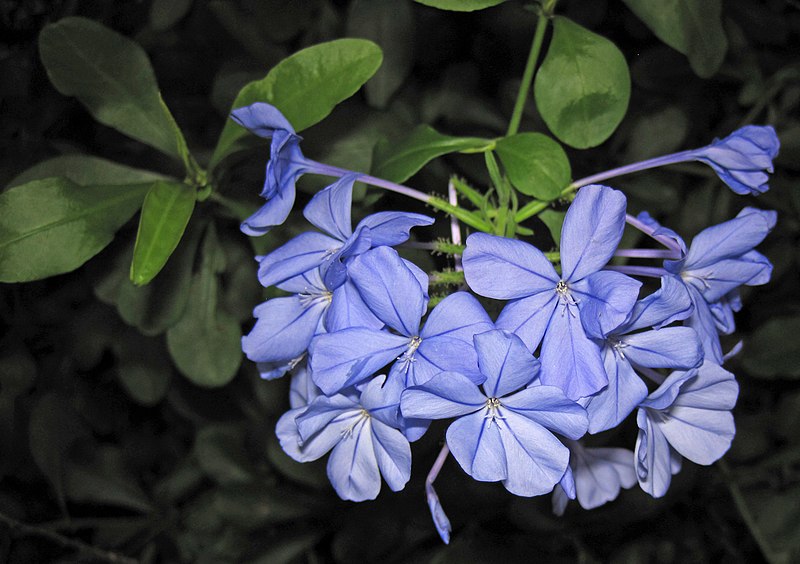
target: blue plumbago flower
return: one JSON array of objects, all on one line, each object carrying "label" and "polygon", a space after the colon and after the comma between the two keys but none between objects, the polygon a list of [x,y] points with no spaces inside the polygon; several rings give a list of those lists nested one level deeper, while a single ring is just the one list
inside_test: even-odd
[{"label": "blue plumbago flower", "polygon": [[674,372],[651,394],[643,401],[637,415],[639,430],[635,450],[637,476],[642,489],[654,497],[660,497],[665,494],[671,481],[671,476],[679,471],[682,456],[698,464],[709,465],[719,459],[729,449],[735,433],[734,419],[730,411],[735,405],[738,394],[738,386],[733,375],[713,362],[707,361],[698,369]]},{"label": "blue plumbago flower", "polygon": [[542,384],[559,386],[572,400],[593,394],[608,384],[599,346],[590,339],[602,339],[625,320],[635,303],[641,283],[621,273],[601,270],[613,255],[620,240],[625,223],[625,196],[620,192],[597,184],[581,188],[567,213],[562,230],[560,251],[562,271],[561,276],[538,249],[524,242],[479,233],[469,236],[463,258],[466,282],[476,293],[490,298],[510,300],[496,321],[497,327],[519,334],[532,353],[541,340]]},{"label": "blue plumbago flower", "polygon": [[712,167],[721,180],[736,193],[742,195],[758,195],[768,190],[768,173],[774,172],[772,161],[778,154],[780,143],[773,127],[748,125],[739,129],[723,139],[714,141],[711,145],[694,151],[694,159],[705,163]]},{"label": "blue plumbago flower", "polygon": [[367,306],[387,328],[382,330],[365,327],[354,327],[317,336],[312,340],[310,348],[310,364],[315,382],[327,395],[362,381],[397,359],[389,373],[389,381],[400,381],[400,388],[425,382],[442,370],[456,370],[478,381],[482,378],[477,366],[477,358],[472,342],[473,335],[494,328],[490,318],[476,299],[466,292],[457,292],[445,298],[431,311],[423,328],[419,326],[427,307],[426,278],[423,283],[391,247],[378,247],[359,256],[348,267],[349,276]]},{"label": "blue plumbago flower", "polygon": [[[685,319],[691,315],[693,308],[689,294],[683,283],[675,276],[665,275],[659,290],[636,303],[628,319],[610,333],[604,340],[602,354],[609,384],[603,390],[581,402],[587,410],[589,417],[589,433],[596,433],[615,427],[636,408],[647,395],[647,388],[636,372],[639,367],[652,368],[689,369],[701,366],[703,359],[703,349],[696,332],[688,327],[664,327],[672,322]],[[641,331],[651,327],[655,329]]]},{"label": "blue plumbago flower", "polygon": [[339,496],[344,500],[361,501],[376,498],[381,488],[381,475],[393,491],[402,490],[410,478],[411,454],[409,442],[398,429],[398,410],[399,390],[391,386],[384,386],[386,376],[380,376],[366,384],[360,394],[352,388],[347,394],[337,394],[330,397],[319,395],[312,399],[305,408],[299,407],[290,410],[280,419],[276,429],[281,445],[290,457],[300,462],[316,460],[332,450],[327,466],[328,477]]},{"label": "blue plumbago flower", "polygon": [[474,336],[474,344],[478,354],[478,363],[484,379],[481,391],[472,379],[456,372],[442,372],[421,385],[408,388],[401,396],[401,412],[404,417],[431,419],[457,418],[448,428],[446,435],[448,447],[465,472],[479,481],[501,481],[510,492],[523,496],[534,496],[549,492],[566,472],[570,452],[550,431],[575,439],[585,434],[588,422],[585,410],[567,398],[559,388],[538,384],[538,362],[515,334],[494,329]]},{"label": "blue plumbago flower", "polygon": [[280,417],[276,425],[276,433],[285,452],[296,461],[303,458],[302,444],[297,433],[296,417],[306,411],[309,404],[322,394],[318,387],[314,384],[305,364],[298,364],[295,368],[291,379],[289,399],[291,409]]},{"label": "blue plumbago flower", "polygon": [[261,196],[268,201],[254,214],[242,223],[241,230],[246,234],[256,236],[265,234],[273,227],[284,223],[293,206],[295,199],[295,184],[298,177],[314,167],[314,163],[304,157],[299,147],[301,139],[290,124],[277,108],[269,104],[261,102],[233,110],[231,114],[232,119],[256,135],[271,139],[271,153],[266,168],[266,177]]},{"label": "blue plumbago flower", "polygon": [[571,487],[575,489],[575,495],[569,496],[564,487],[560,484],[554,489],[552,502],[554,514],[563,515],[569,499],[577,497],[579,504],[585,509],[593,509],[615,499],[619,494],[621,488],[632,488],[637,482],[634,461],[634,453],[627,449],[619,448],[586,448],[577,441],[565,440],[565,444],[570,450],[570,471],[564,475],[574,482]]},{"label": "blue plumbago flower", "polygon": [[738,288],[743,285],[753,286],[768,283],[773,268],[767,257],[752,249],[762,241],[775,225],[777,214],[773,211],[764,211],[748,207],[742,210],[734,219],[705,229],[694,238],[685,257],[676,261],[666,261],[664,266],[667,271],[679,275],[688,287],[694,306],[694,312],[685,322],[697,331],[702,341],[707,358],[721,364],[723,359],[718,332],[729,333],[734,330],[733,311],[739,310]]},{"label": "blue plumbago flower", "polygon": [[284,364],[304,355],[314,335],[326,331],[335,331],[346,327],[360,326],[380,328],[384,325],[370,311],[350,281],[346,282],[331,292],[323,283],[318,269],[314,269],[282,283],[278,287],[284,291],[295,292],[293,296],[273,298],[257,306],[254,311],[257,321],[250,333],[242,338],[242,348],[248,358],[259,363],[270,364],[261,371],[262,378],[271,379],[282,376],[290,366]]},{"label": "blue plumbago flower", "polygon": [[359,223],[355,230],[351,230],[351,206],[353,185],[359,175],[354,174],[343,177],[314,196],[304,210],[305,217],[314,225],[326,233],[308,232],[302,234],[260,259],[258,277],[263,286],[276,285],[310,270],[320,268],[325,286],[333,291],[346,281],[346,262],[371,248],[382,246],[395,246],[409,239],[411,227],[430,225],[434,219],[420,214],[399,212],[379,212],[368,216]]}]

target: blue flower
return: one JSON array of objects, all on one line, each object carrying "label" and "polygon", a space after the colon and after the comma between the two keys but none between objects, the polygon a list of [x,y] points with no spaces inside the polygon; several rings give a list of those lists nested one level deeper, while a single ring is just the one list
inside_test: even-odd
[{"label": "blue flower", "polygon": [[758,195],[768,190],[768,173],[774,172],[772,161],[778,154],[780,143],[773,127],[748,125],[739,129],[723,139],[714,141],[711,145],[691,152],[694,159],[705,163],[712,167],[721,180],[736,193],[742,195]]},{"label": "blue flower", "polygon": [[707,361],[698,369],[674,372],[651,394],[642,403],[637,415],[637,422],[639,429],[635,450],[637,476],[642,489],[654,497],[661,497],[666,493],[671,481],[671,476],[679,471],[682,456],[700,465],[709,465],[721,458],[731,445],[735,432],[734,420],[730,411],[735,405],[738,394],[738,386],[733,375],[711,361]]},{"label": "blue flower", "polygon": [[[665,327],[675,321],[685,319],[691,315],[693,308],[688,291],[676,276],[668,275],[662,277],[662,288],[636,303],[628,319],[609,334],[604,341],[602,355],[609,383],[607,387],[581,402],[587,410],[589,417],[589,432],[593,434],[615,427],[636,408],[647,395],[647,387],[637,374],[639,368],[691,369],[700,366],[703,360],[703,349],[696,332],[688,327]],[[651,327],[655,329],[640,331]]]},{"label": "blue flower", "polygon": [[729,334],[734,328],[732,315],[740,306],[737,293],[739,287],[743,285],[753,286],[768,283],[773,267],[767,258],[752,249],[762,241],[775,225],[777,216],[776,212],[746,207],[734,219],[705,229],[694,238],[685,257],[676,261],[666,261],[664,266],[667,271],[679,275],[689,289],[695,311],[686,321],[687,325],[695,329],[702,341],[707,358],[721,364],[723,359],[719,336],[719,330]]},{"label": "blue flower", "polygon": [[[456,370],[478,382],[483,378],[478,369],[476,352],[472,343],[473,335],[494,328],[490,318],[476,299],[466,292],[457,292],[445,298],[430,312],[424,326],[420,329],[421,319],[427,308],[427,277],[422,272],[416,272],[390,247],[378,247],[356,258],[349,268],[349,276],[368,307],[386,327],[382,330],[366,327],[354,327],[319,335],[312,340],[309,350],[311,368],[315,382],[327,395],[364,381],[388,364],[393,363],[388,376],[389,384],[401,391],[410,385],[423,383],[444,370]],[[402,429],[412,441],[420,438],[427,428],[429,420],[403,420]]]},{"label": "blue flower", "polygon": [[339,496],[345,500],[362,501],[376,498],[381,488],[381,475],[393,491],[402,490],[410,478],[411,455],[409,442],[398,429],[398,408],[399,390],[384,385],[386,377],[377,377],[367,384],[360,393],[354,390],[329,397],[318,395],[304,407],[298,407],[289,411],[280,419],[276,429],[281,445],[287,454],[299,462],[316,460],[332,450],[327,466],[328,478]]},{"label": "blue flower", "polygon": [[575,439],[586,433],[588,421],[584,409],[567,398],[558,387],[538,385],[538,363],[516,335],[503,331],[493,330],[474,336],[480,370],[484,378],[482,390],[467,376],[454,372],[443,372],[421,385],[408,388],[401,396],[401,412],[404,417],[431,419],[457,418],[449,427],[446,434],[448,447],[465,472],[479,481],[501,481],[510,492],[523,496],[534,496],[549,492],[565,473],[569,458],[569,451],[550,431]]},{"label": "blue flower", "polygon": [[[634,453],[627,449],[619,448],[586,448],[577,441],[564,440],[570,451],[570,465],[571,471],[564,475],[572,479],[576,498],[583,509],[593,509],[615,499],[619,494],[621,488],[631,488],[636,484],[637,480],[634,464]],[[570,497],[560,483],[553,491],[553,513],[562,516]]]},{"label": "blue flower", "polygon": [[256,236],[266,234],[272,227],[283,224],[295,203],[295,184],[298,177],[313,167],[313,163],[304,157],[299,147],[301,139],[290,124],[277,108],[267,103],[258,102],[232,111],[231,117],[238,123],[260,137],[271,138],[271,147],[270,158],[266,167],[266,177],[261,196],[268,201],[259,210],[241,224],[241,230],[248,235]]},{"label": "blue flower", "polygon": [[396,245],[408,240],[411,227],[433,224],[434,219],[420,214],[397,212],[381,212],[370,215],[363,219],[353,231],[351,227],[351,206],[353,185],[359,175],[353,174],[345,176],[315,195],[304,210],[305,217],[314,225],[326,233],[308,232],[301,234],[267,255],[260,258],[258,277],[263,286],[276,285],[310,270],[320,267],[325,286],[332,290],[345,283],[348,261],[371,248]]},{"label": "blue flower", "polygon": [[602,339],[625,320],[636,300],[641,283],[621,273],[601,270],[611,258],[621,238],[625,222],[626,199],[622,193],[604,186],[590,185],[580,190],[566,215],[561,236],[561,276],[539,250],[524,242],[478,233],[468,237],[463,262],[467,284],[477,293],[490,298],[510,300],[497,319],[497,327],[518,334],[532,352],[541,340],[542,383],[559,387],[572,399],[588,396],[605,387],[608,382],[599,348],[591,339]]}]

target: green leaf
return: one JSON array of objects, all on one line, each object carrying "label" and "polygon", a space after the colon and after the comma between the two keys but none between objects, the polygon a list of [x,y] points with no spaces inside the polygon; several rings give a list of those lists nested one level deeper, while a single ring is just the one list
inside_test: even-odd
[{"label": "green leaf", "polygon": [[140,207],[149,185],[139,184],[124,186],[80,186],[64,178],[49,178],[28,183],[0,193],[0,282],[21,282],[39,279],[71,271],[79,267],[109,244],[115,233]]},{"label": "green leaf", "polygon": [[196,222],[190,224],[185,234],[170,260],[159,276],[146,286],[136,286],[130,281],[129,274],[133,248],[129,247],[115,258],[112,268],[103,272],[95,285],[95,292],[98,298],[105,303],[116,307],[120,316],[127,324],[135,327],[143,334],[149,336],[159,335],[177,323],[183,317],[189,298],[193,267],[202,229]]},{"label": "green leaf", "polygon": [[137,477],[129,468],[122,451],[119,447],[108,445],[95,445],[88,460],[78,461],[68,460],[65,466],[65,492],[70,500],[83,503],[94,503],[122,507],[145,513],[152,511],[153,506],[137,481]]},{"label": "green leaf", "polygon": [[205,474],[221,485],[233,485],[247,483],[254,479],[254,471],[251,464],[245,455],[245,437],[244,432],[241,428],[227,424],[217,424],[204,427],[196,435],[193,453],[201,468]]},{"label": "green leaf", "polygon": [[403,182],[415,174],[426,164],[437,157],[454,152],[486,149],[491,148],[493,142],[486,139],[470,137],[454,137],[441,134],[427,125],[420,125],[404,140],[396,144],[391,144],[387,142],[379,143],[376,148],[373,170],[375,175],[393,182]]},{"label": "green leaf", "polygon": [[34,180],[40,180],[52,177],[63,177],[79,185],[118,185],[144,183],[167,179],[168,177],[152,171],[134,168],[95,156],[79,154],[70,154],[54,157],[38,163],[17,176],[8,184],[9,188],[24,184]]},{"label": "green leaf", "polygon": [[521,133],[499,140],[495,149],[502,162],[511,183],[523,194],[547,201],[559,197],[561,191],[571,180],[570,164],[566,154],[559,144],[547,136],[539,133]]},{"label": "green leaf", "polygon": [[222,387],[233,379],[241,363],[241,329],[236,319],[218,306],[219,296],[219,285],[218,274],[224,270],[225,260],[213,224],[208,229],[203,246],[203,257],[200,272],[194,276],[189,294],[189,301],[195,307],[189,307],[182,319],[167,331],[168,349],[178,369],[196,385],[206,387]]},{"label": "green leaf", "polygon": [[648,0],[622,0],[650,29],[656,36],[669,46],[686,55],[692,68],[699,77],[708,78],[718,71],[724,59],[727,48],[727,40],[722,24],[722,0],[667,0],[656,2]]},{"label": "green leaf", "polygon": [[[353,95],[380,67],[382,60],[381,49],[369,40],[347,38],[324,43],[303,49],[280,62],[261,80],[249,83],[238,94],[233,104],[233,109],[249,105],[256,102],[267,102],[277,107],[298,132],[324,119],[337,104]],[[223,129],[211,159],[210,168],[214,167],[226,156],[236,150],[235,142],[247,134],[246,130],[229,119]]]},{"label": "green leaf", "polygon": [[414,21],[411,3],[392,0],[355,0],[349,5],[347,20],[347,36],[370,39],[380,46],[383,53],[383,65],[365,85],[366,98],[370,105],[379,108],[384,108],[392,96],[405,80],[411,69],[413,61],[414,35]]},{"label": "green leaf", "polygon": [[563,17],[555,17],[553,37],[546,56],[536,76],[534,87],[534,94],[537,107],[546,124],[559,139],[570,146],[581,149],[599,145],[611,135],[624,117],[629,102],[631,85],[628,66],[623,55],[612,42]]},{"label": "green leaf", "polygon": [[560,246],[561,233],[565,216],[565,212],[553,210],[554,209],[547,209],[538,214],[539,219],[545,224],[554,242],[556,249]]},{"label": "green leaf", "polygon": [[115,339],[113,345],[114,351],[118,359],[117,374],[122,386],[135,402],[148,406],[153,406],[160,402],[166,395],[172,378],[172,367],[162,339],[149,338],[142,335],[137,331],[129,329]]},{"label": "green leaf", "polygon": [[783,317],[769,320],[755,331],[750,339],[746,340],[745,354],[742,355],[742,363],[747,371],[753,376],[770,379],[777,378],[800,378],[800,346],[797,341],[786,336],[800,334],[800,317]]},{"label": "green leaf", "polygon": [[130,273],[130,279],[134,284],[141,285],[149,283],[162,269],[180,241],[194,209],[196,192],[193,188],[183,183],[163,181],[157,181],[152,186],[145,197],[141,213]]},{"label": "green leaf", "polygon": [[414,0],[418,3],[443,10],[465,12],[480,10],[498,5],[506,0]]},{"label": "green leaf", "polygon": [[65,512],[65,472],[67,451],[76,441],[89,435],[88,429],[72,406],[60,396],[52,392],[41,397],[31,411],[29,426],[29,445],[31,454],[38,467],[53,487],[60,506]]},{"label": "green leaf", "polygon": [[172,156],[181,158],[185,142],[161,98],[154,73],[145,52],[138,44],[92,20],[79,17],[69,17],[44,27],[39,37],[40,56],[52,83],[63,95],[76,97],[98,121]]}]

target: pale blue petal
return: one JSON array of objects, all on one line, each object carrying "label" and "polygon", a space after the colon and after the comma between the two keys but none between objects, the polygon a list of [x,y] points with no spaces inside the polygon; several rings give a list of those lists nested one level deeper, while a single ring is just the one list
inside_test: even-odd
[{"label": "pale blue petal", "polygon": [[498,330],[494,330],[475,335],[474,342],[478,357],[478,363],[481,373],[487,377],[483,385],[486,396],[496,398],[504,396],[525,386],[538,376],[539,369],[539,363],[527,349],[519,337],[509,332]]},{"label": "pale blue petal", "polygon": [[257,320],[255,325],[248,335],[242,337],[242,350],[249,359],[258,362],[274,362],[296,358],[306,351],[318,327],[322,316],[327,308],[327,302],[321,301],[305,304],[296,296],[281,298],[274,298],[256,307],[254,313]]},{"label": "pale blue petal", "polygon": [[305,407],[321,394],[321,390],[314,384],[309,371],[305,365],[297,367],[291,379],[289,396],[290,406],[293,408]]},{"label": "pale blue petal", "polygon": [[368,227],[359,227],[352,236],[347,239],[337,252],[330,254],[320,268],[326,287],[330,289],[336,289],[347,280],[348,264],[353,261],[351,259],[370,249],[372,245],[372,236]]},{"label": "pale blue petal", "polygon": [[408,338],[383,331],[379,331],[367,328],[351,328],[333,333],[318,335],[313,339],[309,348],[310,359],[309,364],[314,382],[327,394],[332,394],[348,386],[361,382],[398,357],[408,346]]},{"label": "pale blue petal", "polygon": [[231,111],[231,118],[239,124],[258,136],[268,138],[272,137],[275,130],[282,129],[294,134],[294,129],[290,123],[276,107],[264,102],[257,102],[248,106],[237,108]]},{"label": "pale blue petal", "polygon": [[578,501],[584,509],[593,509],[615,499],[619,494],[621,487],[631,488],[637,481],[634,469],[634,453],[627,449],[613,448],[586,448],[576,459],[575,477]]},{"label": "pale blue petal", "polygon": [[307,232],[298,236],[261,258],[259,262],[258,278],[262,285],[266,287],[280,284],[321,265],[328,254],[336,251],[341,243],[323,234],[314,232]]},{"label": "pale blue petal", "polygon": [[502,404],[510,411],[525,417],[546,428],[572,439],[578,439],[586,433],[588,426],[587,414],[584,408],[566,397],[560,389],[552,386],[541,386],[532,386],[502,399]]},{"label": "pale blue petal", "polygon": [[[708,303],[716,302],[732,291],[742,285],[750,286],[763,284],[769,281],[773,268],[768,259],[759,254],[760,261],[743,259],[742,258],[721,260],[710,266],[685,272],[684,276],[696,278],[702,283],[695,285]],[[754,258],[752,254],[748,253],[748,259]]]},{"label": "pale blue petal", "polygon": [[301,448],[302,442],[296,423],[296,417],[305,410],[305,406],[294,408],[283,414],[276,424],[276,433],[282,448],[286,454],[296,461],[306,461],[306,457],[303,453]]},{"label": "pale blue petal", "polygon": [[505,452],[501,438],[501,431],[497,422],[490,417],[486,417],[485,409],[459,418],[450,425],[446,433],[447,444],[454,457],[465,471],[476,480],[490,482],[504,480],[508,474]]},{"label": "pale blue petal", "polygon": [[426,303],[429,298],[428,292],[429,282],[429,278],[428,274],[411,261],[404,259],[402,259],[407,268],[410,270],[417,280],[421,288],[422,288],[424,297],[426,301]]},{"label": "pale blue petal", "polygon": [[323,282],[318,268],[305,272],[276,285],[280,289],[295,294],[322,294],[328,291]]},{"label": "pale blue petal", "polygon": [[441,335],[456,338],[471,344],[474,335],[493,329],[494,325],[485,310],[475,297],[466,292],[458,291],[444,298],[430,313],[420,334],[423,339]]},{"label": "pale blue petal", "polygon": [[417,226],[427,226],[434,223],[434,219],[424,215],[414,213],[387,211],[368,215],[358,225],[369,227],[372,234],[372,247],[385,246],[396,246],[408,240],[410,236],[410,229]]},{"label": "pale blue petal", "polygon": [[365,304],[361,295],[351,281],[348,280],[333,291],[330,307],[327,311],[324,322],[326,330],[330,333],[353,327],[365,327],[373,329],[381,329],[384,325]]},{"label": "pale blue petal", "polygon": [[738,397],[739,388],[734,375],[715,363],[706,361],[697,372],[697,376],[681,386],[679,395],[673,405],[702,409],[727,411],[733,409]]},{"label": "pale blue petal", "polygon": [[386,425],[379,420],[373,419],[371,423],[373,447],[380,472],[392,491],[398,491],[402,490],[410,478],[411,466],[411,452],[409,442],[399,430]]},{"label": "pale blue petal", "polygon": [[661,278],[661,288],[657,291],[639,301],[635,304],[628,320],[615,331],[615,333],[625,333],[649,327],[660,328],[678,320],[683,320],[690,316],[693,310],[693,306],[686,286],[680,278],[672,275],[666,275]]},{"label": "pale blue petal", "polygon": [[564,475],[569,461],[569,450],[557,440],[555,436],[538,424],[523,416],[506,411],[500,434],[505,452],[508,476],[503,482],[505,488],[516,495],[531,497],[550,492]]},{"label": "pale blue petal", "polygon": [[473,345],[459,339],[443,335],[438,335],[423,340],[415,354],[415,360],[412,364],[413,380],[414,384],[421,384],[437,373],[443,371],[450,371],[457,372],[468,377],[475,384],[483,383],[485,376],[479,371],[477,354]]},{"label": "pale blue petal", "polygon": [[272,197],[252,215],[243,221],[240,226],[241,231],[250,236],[258,236],[266,234],[273,227],[283,224],[291,211],[294,204],[296,193],[294,177],[288,177],[277,189]]},{"label": "pale blue petal", "polygon": [[688,371],[675,371],[660,384],[658,388],[649,395],[646,399],[642,401],[641,406],[658,411],[665,410],[673,404],[681,391],[681,387],[689,380],[693,378],[697,375],[697,369],[693,369]]},{"label": "pale blue petal", "polygon": [[628,361],[620,356],[610,347],[605,347],[603,353],[604,364],[608,380],[608,386],[604,389],[589,398],[585,406],[589,419],[589,433],[595,434],[617,426],[644,400],[648,393],[646,385],[636,374]]},{"label": "pale blue petal", "polygon": [[561,243],[560,247],[562,270],[562,279],[568,282],[575,282],[599,270],[608,263],[616,250],[622,235],[625,223],[626,198],[622,192],[600,185],[588,185],[580,189],[565,216],[561,234]]},{"label": "pale blue petal", "polygon": [[702,465],[709,465],[721,458],[730,447],[735,433],[735,426],[733,417],[730,411],[720,411],[688,407],[674,406],[669,411],[668,417],[658,423],[659,428],[674,449],[689,460]]},{"label": "pale blue petal", "polygon": [[636,365],[652,368],[689,369],[699,367],[703,360],[703,352],[702,345],[695,330],[688,327],[667,327],[659,330],[653,330],[624,336],[620,338],[620,350],[630,362]]},{"label": "pale blue petal", "polygon": [[440,501],[435,491],[431,485],[427,493],[427,499],[432,518],[438,533],[445,544],[449,544],[450,537],[450,533],[452,529],[450,522],[444,511]]},{"label": "pale blue petal", "polygon": [[497,328],[511,332],[519,336],[530,352],[534,352],[539,345],[559,302],[556,291],[542,293],[516,300],[509,301],[501,312],[495,324]]},{"label": "pale blue petal", "polygon": [[641,283],[621,273],[612,271],[601,271],[592,273],[579,282],[570,285],[570,290],[574,299],[578,304],[582,324],[587,335],[592,338],[601,339],[624,322],[628,317],[637,299]]},{"label": "pale blue petal", "polygon": [[552,265],[538,249],[525,242],[481,233],[474,233],[468,237],[462,260],[467,284],[477,294],[487,297],[507,300],[529,296],[543,292],[553,292],[559,278]]},{"label": "pale blue petal", "polygon": [[348,268],[350,277],[370,310],[388,326],[407,336],[419,335],[420,322],[427,305],[422,288],[414,275],[406,266],[395,250],[389,247],[379,247],[369,251],[354,259]]},{"label": "pale blue petal", "polygon": [[310,403],[304,412],[295,419],[302,442],[306,441],[330,425],[334,419],[343,420],[360,413],[361,407],[355,399],[339,394],[330,397],[319,396]]},{"label": "pale blue petal", "polygon": [[463,375],[455,372],[442,372],[435,376],[424,384],[411,387],[404,391],[401,397],[401,412],[404,418],[443,419],[465,415],[482,409],[486,404],[487,399],[478,389],[476,385]]},{"label": "pale blue petal", "polygon": [[713,361],[719,364],[723,362],[723,355],[715,319],[707,303],[697,289],[690,284],[688,287],[694,310],[692,314],[684,323],[696,331],[700,339],[703,346],[705,358]]},{"label": "pale blue petal", "polygon": [[342,242],[346,241],[352,234],[351,221],[351,210],[353,185],[358,175],[350,174],[340,178],[336,182],[317,193],[306,206],[303,213],[304,217],[316,227]]},{"label": "pale blue petal", "polygon": [[363,418],[350,433],[345,434],[334,448],[328,461],[327,468],[328,477],[338,495],[343,499],[358,502],[376,498],[381,488],[381,479],[373,443],[369,419]]},{"label": "pale blue petal", "polygon": [[586,336],[575,306],[560,303],[551,318],[549,326],[542,343],[540,358],[541,366],[540,379],[542,384],[560,387],[568,397],[573,400],[594,394],[607,385],[608,381],[600,354],[600,347]]},{"label": "pale blue petal", "polygon": [[400,428],[400,419],[399,408],[400,398],[404,388],[384,375],[379,375],[367,382],[363,387],[360,399],[361,404],[370,414],[374,418],[391,427]]},{"label": "pale blue petal", "polygon": [[669,444],[663,434],[648,416],[644,409],[640,409],[637,415],[637,422],[639,429],[635,449],[635,458],[637,466],[637,478],[642,489],[651,496],[656,498],[663,497],[666,493],[671,482],[672,473],[672,456]]},{"label": "pale blue petal", "polygon": [[561,484],[557,484],[554,488],[551,501],[552,507],[552,512],[559,517],[563,515],[570,499],[566,494]]}]

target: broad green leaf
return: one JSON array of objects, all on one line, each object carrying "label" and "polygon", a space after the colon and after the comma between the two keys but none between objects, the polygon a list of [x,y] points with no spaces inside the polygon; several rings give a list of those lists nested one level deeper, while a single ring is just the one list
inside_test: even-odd
[{"label": "broad green leaf", "polygon": [[376,147],[373,168],[374,175],[395,182],[403,182],[415,174],[426,164],[437,157],[454,152],[473,150],[479,150],[491,147],[492,141],[485,139],[470,137],[454,137],[441,134],[427,125],[420,125],[404,140],[393,146],[387,142],[379,143]]},{"label": "broad green leaf", "polygon": [[222,251],[213,224],[208,229],[203,246],[203,257],[200,271],[194,276],[189,294],[189,302],[194,305],[188,308],[181,320],[167,331],[168,350],[180,372],[198,386],[209,387],[223,386],[233,379],[241,363],[241,329],[236,319],[223,309],[218,307],[219,297],[219,283],[218,276],[225,268],[225,257]]},{"label": "broad green leaf", "polygon": [[742,364],[751,375],[762,378],[800,378],[800,345],[797,340],[786,337],[800,334],[800,317],[783,317],[769,320],[755,331],[749,339],[745,341],[746,349],[742,357]]},{"label": "broad green leaf", "polygon": [[563,142],[573,147],[581,149],[599,145],[611,135],[624,117],[630,96],[630,76],[628,66],[623,55],[613,43],[564,17],[555,17],[553,37],[546,56],[535,78],[534,93],[537,108],[548,127]]},{"label": "broad green leaf", "polygon": [[200,226],[192,223],[160,275],[149,284],[144,286],[136,286],[130,280],[129,274],[132,257],[132,245],[116,257],[111,268],[100,273],[100,278],[95,285],[95,292],[98,298],[105,303],[116,307],[120,316],[127,324],[136,327],[143,335],[150,336],[159,335],[177,323],[183,316],[189,301],[189,293],[192,281],[192,271],[202,230]]},{"label": "broad green leaf", "polygon": [[153,506],[138,483],[136,474],[131,471],[120,447],[108,445],[95,445],[89,460],[81,461],[67,460],[64,470],[66,495],[70,500],[83,503],[92,503],[122,507],[145,513],[152,511]]},{"label": "broad green leaf", "polygon": [[227,424],[214,424],[203,428],[196,434],[193,453],[201,468],[208,476],[221,485],[233,485],[245,483],[252,481],[254,477],[254,471],[251,464],[245,455],[245,435],[242,428]]},{"label": "broad green leaf", "polygon": [[560,246],[561,233],[565,216],[565,212],[553,210],[554,209],[547,209],[538,214],[539,219],[545,224],[554,242],[556,249]]},{"label": "broad green leaf", "polygon": [[8,184],[8,188],[51,177],[64,177],[79,185],[116,185],[142,183],[168,179],[163,175],[147,170],[134,168],[95,156],[79,154],[71,154],[54,157],[38,163],[21,173]]},{"label": "broad green leaf", "polygon": [[498,5],[506,0],[414,0],[418,3],[443,10],[465,12],[480,10]]},{"label": "broad green leaf", "polygon": [[28,183],[0,193],[0,282],[21,282],[39,279],[71,271],[79,267],[109,244],[117,230],[130,219],[140,207],[149,184],[138,184],[123,186],[80,186],[64,178],[49,178]]},{"label": "broad green leaf", "polygon": [[692,68],[699,77],[707,78],[715,74],[722,64],[727,48],[727,40],[722,24],[722,0],[666,0],[655,2],[648,0],[623,0],[628,7],[649,27],[654,34],[666,44],[687,56]]},{"label": "broad green leaf", "polygon": [[[310,127],[327,116],[337,104],[353,95],[380,67],[382,60],[381,49],[369,40],[345,38],[309,47],[298,52],[278,63],[263,79],[246,85],[238,94],[233,104],[233,109],[259,102],[267,102],[277,107],[297,131]],[[247,134],[246,130],[229,119],[225,124],[211,159],[210,168],[214,167],[223,158],[236,150],[235,142]]]},{"label": "broad green leaf", "polygon": [[348,7],[347,26],[347,36],[370,39],[380,46],[383,53],[383,65],[365,85],[365,94],[370,106],[384,108],[392,96],[403,83],[411,69],[413,61],[414,37],[414,21],[411,2],[391,0],[356,0]]},{"label": "broad green leaf", "polygon": [[523,194],[547,201],[559,197],[561,191],[571,181],[571,171],[569,161],[562,147],[548,136],[538,133],[521,133],[499,140],[495,149],[512,184]]},{"label": "broad green leaf", "polygon": [[162,269],[180,241],[194,209],[197,192],[191,187],[183,183],[163,181],[157,181],[151,187],[145,197],[142,208],[130,272],[130,279],[134,284],[141,285],[149,283]]},{"label": "broad green leaf", "polygon": [[53,487],[62,510],[65,510],[65,472],[67,451],[76,441],[89,435],[88,428],[75,410],[66,400],[55,393],[51,392],[40,398],[31,411],[29,426],[29,446],[31,454],[39,469]]},{"label": "broad green leaf", "polygon": [[185,142],[161,98],[154,73],[144,50],[135,42],[92,20],[79,17],[69,17],[44,27],[39,37],[40,56],[52,83],[63,95],[77,97],[98,121],[172,156],[184,158]]},{"label": "broad green leaf", "polygon": [[163,340],[145,337],[133,329],[129,329],[116,337],[113,346],[113,350],[118,359],[117,370],[117,375],[122,386],[135,402],[147,406],[153,406],[160,402],[166,395],[172,378],[172,367]]}]

